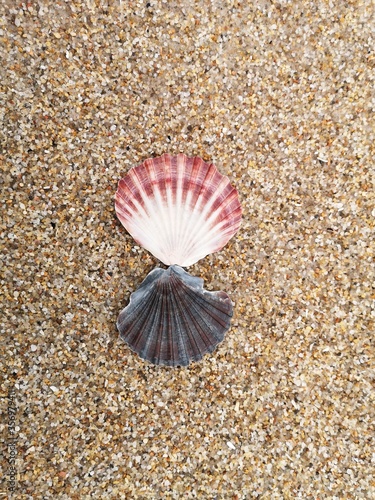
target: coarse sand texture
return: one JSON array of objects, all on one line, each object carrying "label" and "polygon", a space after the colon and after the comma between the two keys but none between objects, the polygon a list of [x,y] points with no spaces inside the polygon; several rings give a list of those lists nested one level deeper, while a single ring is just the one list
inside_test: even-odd
[{"label": "coarse sand texture", "polygon": [[[3,0],[0,6],[1,169],[0,268],[0,413],[0,493],[10,492],[13,499],[79,500],[94,499],[310,500],[375,499],[374,283],[375,7],[372,1],[329,2],[325,0],[238,2],[231,1],[45,0],[18,2]],[[115,321],[151,270],[167,267],[134,240],[117,218],[114,203],[118,183],[134,166],[167,153],[176,157],[180,152],[216,165],[237,191],[242,209],[241,227],[222,249],[184,267],[184,271],[204,282],[205,291],[226,291],[234,309],[229,328],[215,350],[185,367],[154,366],[138,357],[119,336]]]}]

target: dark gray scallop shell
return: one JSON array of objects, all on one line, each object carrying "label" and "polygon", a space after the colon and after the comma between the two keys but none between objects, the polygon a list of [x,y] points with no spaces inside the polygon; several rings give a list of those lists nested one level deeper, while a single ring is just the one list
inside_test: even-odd
[{"label": "dark gray scallop shell", "polygon": [[191,276],[179,266],[174,265],[166,269],[157,268],[150,272],[137,290],[131,295],[129,305],[123,309],[118,318],[117,325],[121,338],[142,358],[156,365],[177,366],[186,366],[192,361],[199,361],[207,352],[212,352],[223,339],[225,333],[229,328],[233,310],[229,297],[223,292],[209,292],[203,289],[203,279]]}]

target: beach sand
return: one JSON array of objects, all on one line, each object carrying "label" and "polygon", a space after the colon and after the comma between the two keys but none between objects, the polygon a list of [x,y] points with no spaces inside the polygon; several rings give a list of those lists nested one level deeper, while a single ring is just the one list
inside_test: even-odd
[{"label": "beach sand", "polygon": [[[2,452],[0,492],[11,488],[9,439],[16,438],[14,499],[78,499],[375,499],[374,312],[374,45],[375,8],[372,2],[282,1],[240,2],[68,1],[2,2],[0,79],[3,96],[1,130],[2,248],[0,286],[2,314],[1,369]],[[235,305],[231,328],[215,352],[186,368],[169,369],[145,363],[120,340],[115,324],[118,314],[127,304],[132,293],[159,261],[137,245],[115,217],[114,198],[118,180],[133,166],[162,153],[196,155],[215,163],[238,190],[244,212],[241,229],[222,251],[204,258],[187,271],[204,279],[206,289],[226,291]],[[9,407],[16,407],[15,418],[9,421]]]}]

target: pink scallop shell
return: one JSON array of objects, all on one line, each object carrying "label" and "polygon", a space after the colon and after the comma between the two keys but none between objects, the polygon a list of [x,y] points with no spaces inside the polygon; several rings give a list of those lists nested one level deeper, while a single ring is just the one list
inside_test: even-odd
[{"label": "pink scallop shell", "polygon": [[135,240],[166,265],[190,266],[207,255],[222,249],[239,228],[241,221],[241,208],[237,192],[227,177],[220,174],[215,165],[207,163],[198,157],[188,157],[183,154],[175,156],[165,154],[159,157],[152,158],[133,168],[129,172],[119,183],[115,198],[115,207],[118,218]]}]

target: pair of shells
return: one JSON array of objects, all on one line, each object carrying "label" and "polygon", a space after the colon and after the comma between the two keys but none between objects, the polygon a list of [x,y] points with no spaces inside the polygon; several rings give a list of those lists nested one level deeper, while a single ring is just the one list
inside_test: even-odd
[{"label": "pair of shells", "polygon": [[147,160],[139,166],[132,168],[126,176],[119,181],[115,205],[117,215],[120,221],[137,242],[170,268],[165,270],[160,268],[151,271],[137,291],[132,294],[129,305],[120,313],[117,324],[121,336],[131,349],[150,362],[170,366],[186,366],[191,361],[199,361],[205,353],[213,351],[229,327],[232,314],[232,304],[225,292],[208,292],[203,289],[203,280],[192,276],[182,269],[195,263],[207,255],[223,248],[240,227],[241,209],[237,192],[231,185],[228,178],[220,174],[215,166],[197,157],[189,158],[182,154],[175,156],[165,154],[160,157]]}]

